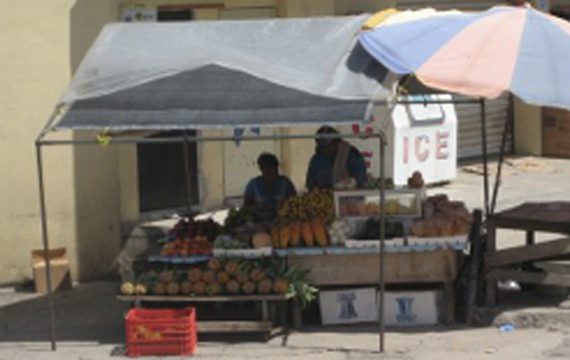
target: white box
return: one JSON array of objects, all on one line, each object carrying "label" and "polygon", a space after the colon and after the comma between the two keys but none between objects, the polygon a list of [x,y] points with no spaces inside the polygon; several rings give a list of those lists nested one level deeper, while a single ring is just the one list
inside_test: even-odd
[{"label": "white box", "polygon": [[375,287],[370,288],[358,288],[337,290],[325,291],[320,291],[319,296],[321,317],[323,325],[334,324],[346,324],[366,322],[378,322],[377,291]]},{"label": "white box", "polygon": [[431,291],[410,291],[386,292],[384,300],[384,317],[386,326],[398,326],[400,327],[426,325],[434,325],[438,323],[438,291],[435,290]]}]

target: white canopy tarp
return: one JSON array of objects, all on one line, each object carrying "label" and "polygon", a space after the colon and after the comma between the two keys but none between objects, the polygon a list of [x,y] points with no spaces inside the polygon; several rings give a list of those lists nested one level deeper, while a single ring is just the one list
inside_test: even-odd
[{"label": "white canopy tarp", "polygon": [[300,123],[356,121],[368,120],[372,99],[385,98],[389,92],[381,85],[387,71],[357,44],[357,36],[368,15],[345,17],[260,20],[242,21],[212,21],[169,23],[136,23],[110,24],[105,27],[87,54],[60,103],[70,109],[55,123],[55,128],[87,129],[108,128],[130,129],[212,127],[247,125],[288,125]]}]

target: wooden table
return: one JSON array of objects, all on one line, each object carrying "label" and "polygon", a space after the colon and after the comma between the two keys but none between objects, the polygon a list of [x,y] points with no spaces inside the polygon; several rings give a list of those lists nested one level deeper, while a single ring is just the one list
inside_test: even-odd
[{"label": "wooden table", "polygon": [[[519,206],[491,215],[487,221],[487,244],[485,258],[486,288],[486,305],[491,306],[496,305],[496,288],[498,280],[513,280],[525,283],[566,286],[570,288],[570,276],[558,274],[550,274],[530,271],[532,261],[546,260],[570,254],[570,238],[563,238],[538,244],[535,243],[535,232],[539,231],[566,234],[570,234],[570,202],[545,202],[543,203],[525,203]],[[526,231],[526,245],[501,250],[497,250],[497,236],[495,231],[500,228]],[[513,267],[521,266],[523,270],[513,270]]]},{"label": "wooden table", "polygon": [[[446,323],[454,323],[454,283],[458,270],[458,260],[457,251],[450,249],[443,249],[439,250],[411,252],[391,253],[385,253],[385,284],[439,283],[443,284],[444,295],[446,306],[445,312],[446,318]],[[310,269],[309,282],[317,287],[328,286],[378,285],[379,281],[380,262],[379,254],[361,254],[298,256],[288,256],[288,266],[296,265],[303,269]],[[294,314],[294,318],[299,316]]]},{"label": "wooden table", "polygon": [[186,303],[190,304],[201,303],[254,302],[259,302],[261,305],[261,321],[197,321],[198,333],[264,333],[268,336],[285,330],[280,327],[274,327],[269,315],[269,303],[280,303],[283,305],[281,311],[282,318],[281,320],[282,324],[286,324],[285,317],[286,315],[287,303],[292,297],[288,295],[249,295],[215,296],[162,296],[154,295],[134,296],[118,295],[117,300],[131,302],[137,307],[143,306],[143,303],[162,302]]}]

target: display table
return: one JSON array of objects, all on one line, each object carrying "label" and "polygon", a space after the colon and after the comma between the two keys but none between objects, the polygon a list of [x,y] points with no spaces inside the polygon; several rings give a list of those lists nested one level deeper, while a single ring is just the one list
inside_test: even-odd
[{"label": "display table", "polygon": [[[454,283],[458,270],[458,254],[456,250],[450,249],[438,249],[434,250],[385,253],[385,260],[386,264],[384,277],[386,284],[438,283],[443,285],[446,323],[454,323]],[[317,287],[326,286],[341,286],[374,285],[378,284],[380,279],[380,259],[377,253],[361,254],[319,255],[295,256],[297,255],[288,255],[288,265],[303,268],[310,269],[309,279],[312,285]]]},{"label": "display table", "polygon": [[218,296],[161,296],[155,295],[133,296],[120,295],[116,298],[121,301],[125,301],[133,303],[137,307],[141,307],[144,303],[171,302],[192,304],[199,303],[217,303],[240,302],[257,302],[261,304],[261,321],[198,321],[198,333],[263,333],[267,336],[284,331],[284,329],[280,327],[274,327],[269,315],[269,303],[276,303],[281,305],[281,323],[285,325],[287,303],[292,297],[287,295],[250,295]]},{"label": "display table", "polygon": [[[525,203],[517,207],[500,212],[490,216],[487,222],[487,243],[485,259],[486,287],[486,305],[491,306],[496,305],[496,286],[498,280],[514,280],[519,282],[570,287],[570,276],[559,274],[531,271],[530,262],[544,260],[570,254],[570,238],[564,238],[535,244],[535,232],[539,231],[566,234],[570,234],[570,202],[546,202],[544,203]],[[497,238],[496,231],[500,228],[526,231],[526,245],[501,250],[497,250]],[[513,270],[513,267],[522,267],[522,270]]]}]

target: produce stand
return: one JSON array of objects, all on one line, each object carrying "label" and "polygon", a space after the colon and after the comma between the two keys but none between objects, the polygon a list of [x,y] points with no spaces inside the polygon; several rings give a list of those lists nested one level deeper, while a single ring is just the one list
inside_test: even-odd
[{"label": "produce stand", "polygon": [[[326,264],[337,272],[349,263],[360,269],[364,260],[368,276],[362,279],[338,277],[336,284],[353,285],[365,282],[377,284],[380,291],[378,304],[380,351],[384,350],[384,332],[383,305],[386,280],[391,283],[432,282],[443,284],[447,299],[451,298],[453,280],[457,274],[456,251],[464,248],[465,244],[446,245],[442,248],[439,242],[457,234],[440,227],[441,234],[430,234],[434,227],[426,220],[416,231],[421,232],[426,244],[410,236],[390,240],[394,245],[386,243],[387,206],[385,206],[386,184],[384,177],[385,138],[381,131],[362,134],[353,133],[333,135],[293,134],[286,131],[269,136],[194,135],[189,137],[185,130],[220,129],[234,129],[238,127],[274,127],[368,124],[373,103],[391,106],[395,102],[385,100],[389,92],[377,92],[386,72],[382,67],[361,49],[354,48],[355,37],[366,17],[315,20],[317,31],[311,32],[311,19],[247,22],[244,28],[236,29],[234,25],[222,22],[225,32],[212,23],[189,24],[188,28],[205,28],[205,34],[220,34],[224,46],[240,48],[240,32],[247,40],[252,31],[260,31],[266,35],[267,47],[259,46],[260,59],[267,61],[262,66],[252,62],[249,53],[235,69],[206,64],[195,64],[172,75],[171,64],[153,63],[151,46],[168,47],[173,60],[182,55],[192,58],[194,46],[181,46],[180,41],[194,41],[201,36],[178,36],[187,25],[160,26],[142,25],[137,31],[157,32],[154,42],[141,41],[136,32],[124,32],[125,38],[104,35],[96,44],[100,49],[90,53],[63,100],[36,140],[36,148],[44,251],[49,251],[42,148],[50,146],[103,146],[121,144],[193,143],[334,138],[366,138],[378,140],[380,175],[378,186],[367,191],[376,193],[378,208],[371,213],[377,222],[377,236],[361,241],[360,245],[375,241],[372,246],[351,246],[350,239],[344,239],[344,246],[322,243],[320,247],[272,249],[272,256],[286,257],[290,268],[297,263],[306,265],[315,284],[328,285],[334,281],[319,269]],[[262,303],[262,323],[268,318],[263,303],[288,301],[288,295],[256,295],[166,296],[144,295],[122,297],[118,300],[142,304],[146,302],[217,302],[253,301]],[[57,130],[98,131],[97,137],[71,140],[49,139],[48,135]],[[165,73],[164,77],[157,79],[139,78],[143,73],[129,73],[132,64],[143,60],[159,69],[152,74]],[[51,294],[49,258],[47,263],[48,297],[52,349],[55,350],[55,318]],[[137,50],[126,53],[114,63],[108,63],[105,59],[113,58],[112,50],[120,51],[126,44],[148,54],[148,59],[136,58]],[[153,132],[179,130],[182,136],[169,138],[146,138],[137,132]],[[233,326],[225,321],[211,326],[215,329],[252,329],[259,325]],[[343,38],[345,48],[337,49],[341,44],[332,37],[323,42],[323,31],[328,26],[334,35]],[[195,263],[192,256],[168,259],[173,266]],[[301,34],[294,32],[290,39],[282,33],[299,27],[299,22],[306,27]],[[289,71],[308,75],[300,82],[296,76],[284,76]],[[453,302],[447,300],[448,321],[452,320]],[[105,30],[111,33],[122,31],[123,25],[115,25]],[[307,43],[316,48],[310,55],[303,51]],[[271,40],[271,31],[280,36],[279,41]],[[303,54],[302,59],[288,57],[295,53]],[[239,58],[244,52],[240,51],[231,55]],[[219,88],[220,80],[224,83],[223,92]],[[306,61],[309,55],[315,57],[314,61]],[[377,74],[378,78],[370,78],[369,74]],[[206,59],[215,64],[218,59]],[[114,79],[111,85],[105,82],[109,79]],[[107,75],[98,80],[97,74]]]}]

